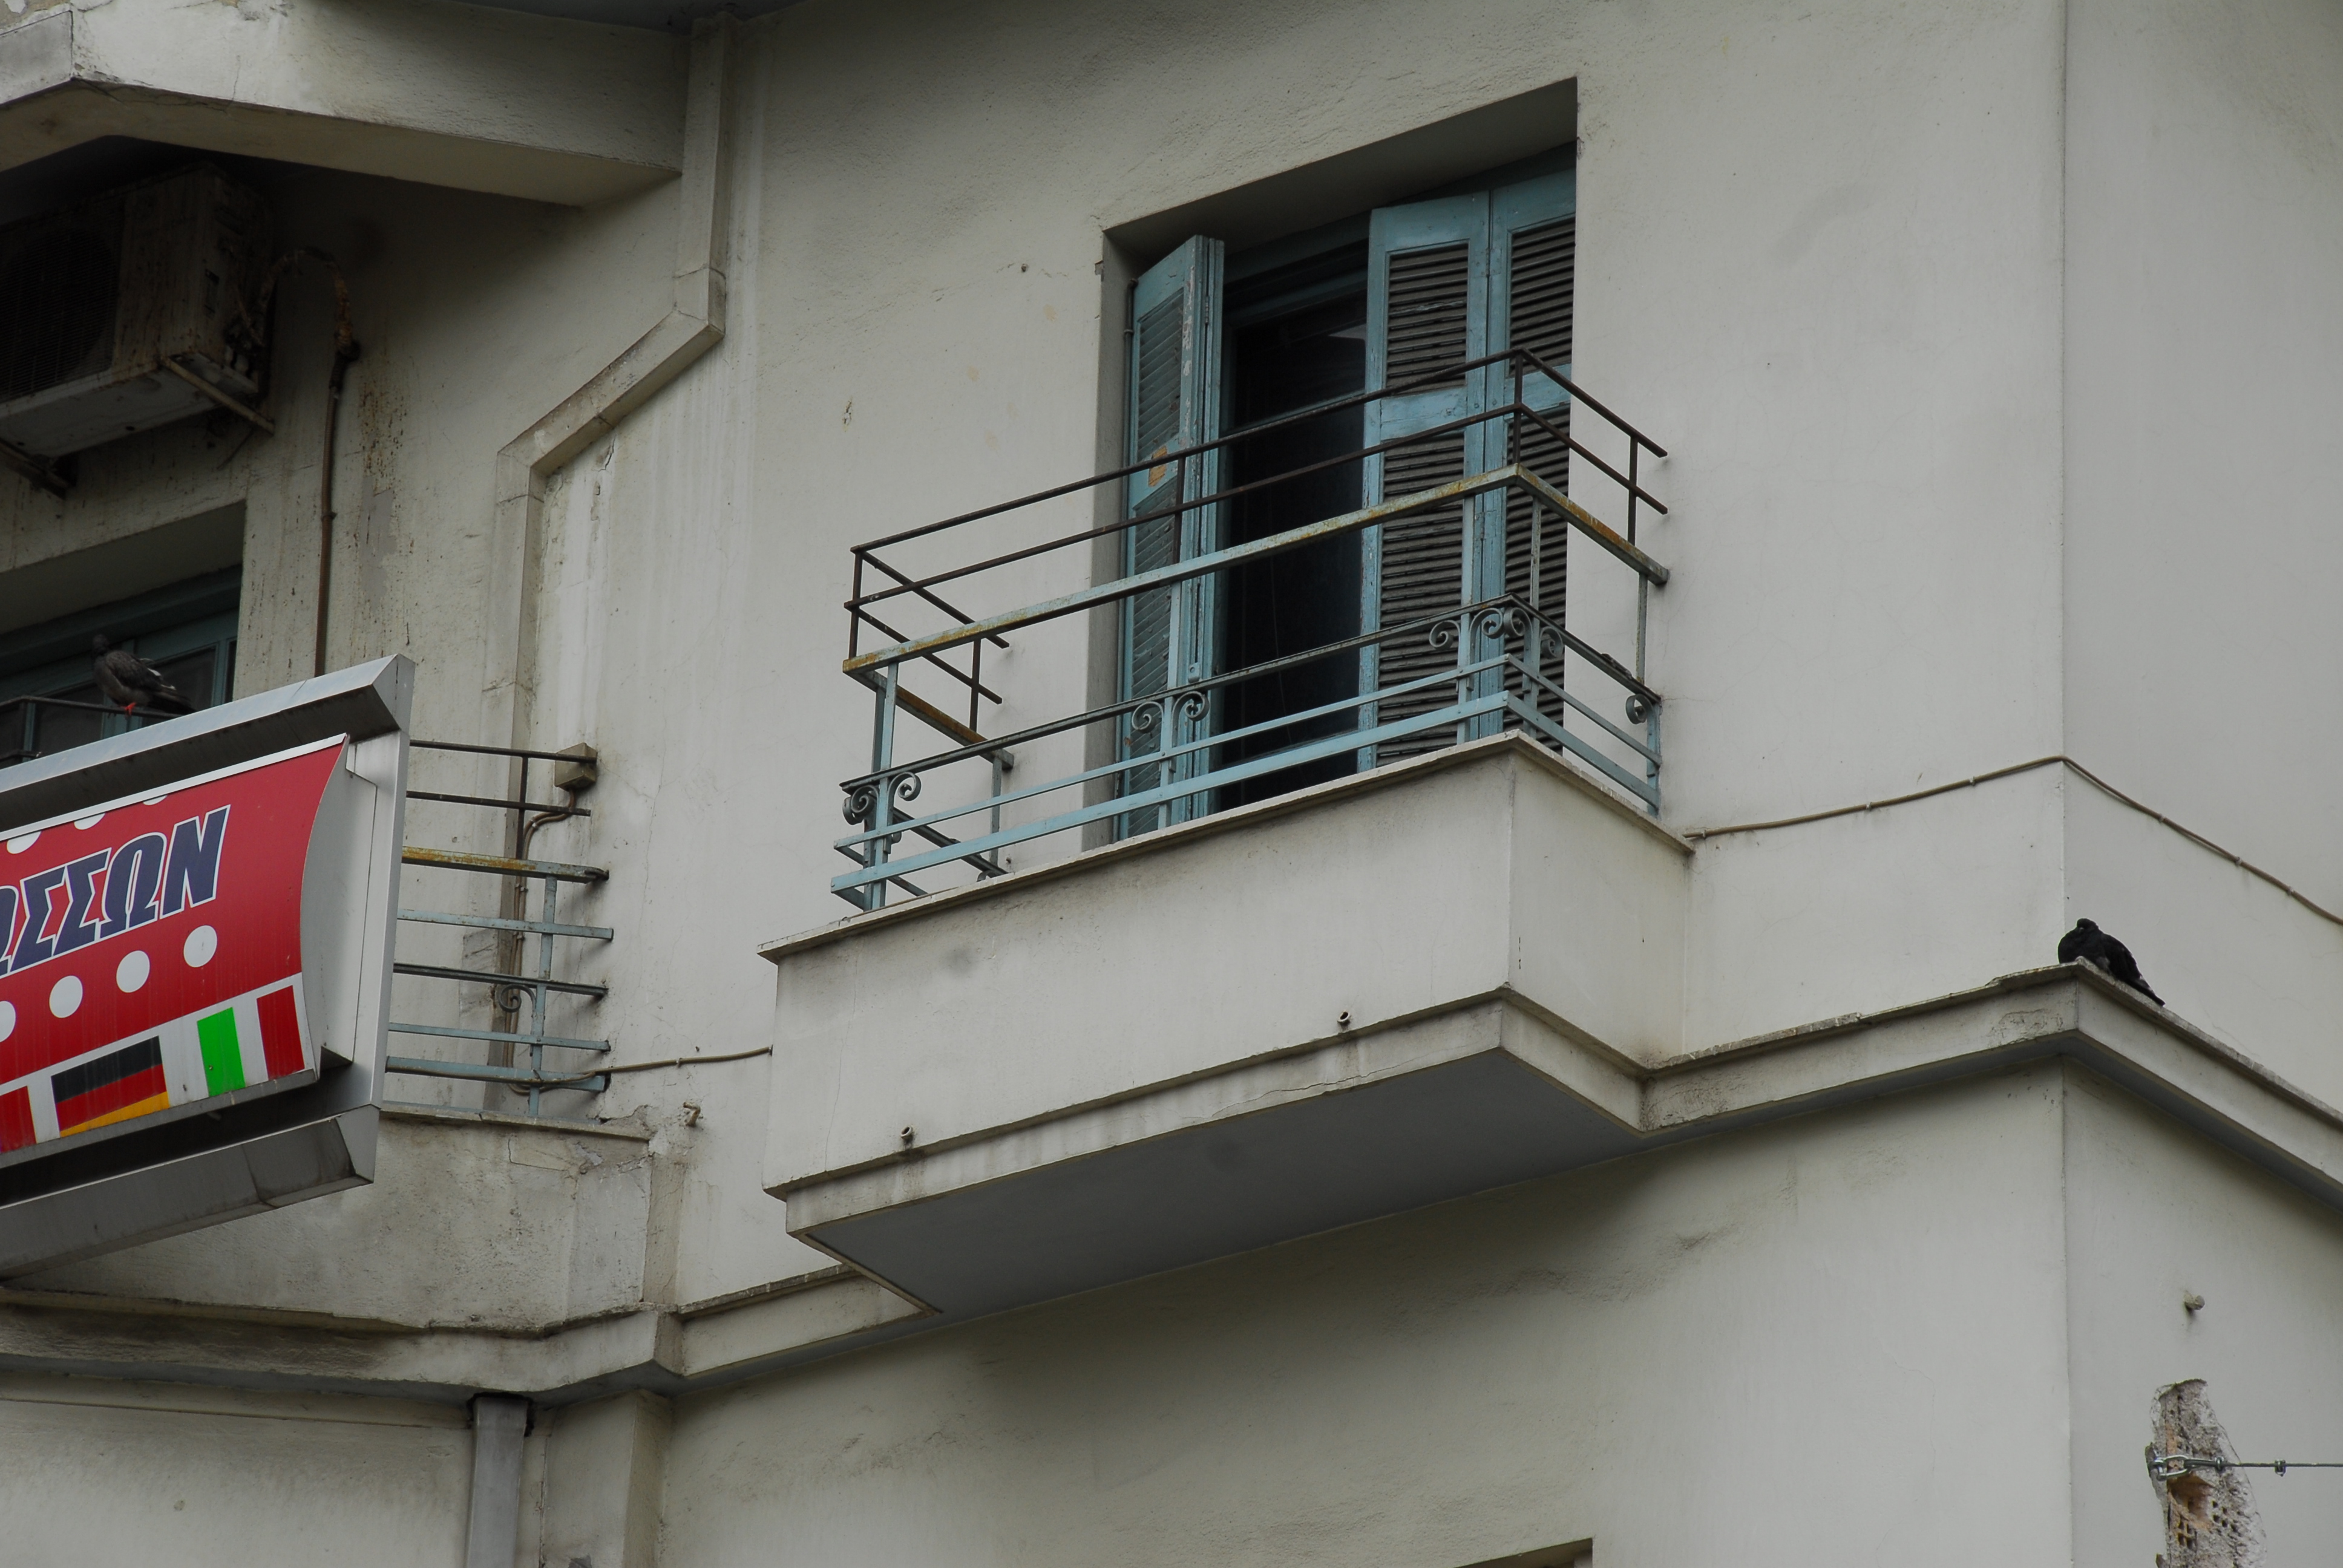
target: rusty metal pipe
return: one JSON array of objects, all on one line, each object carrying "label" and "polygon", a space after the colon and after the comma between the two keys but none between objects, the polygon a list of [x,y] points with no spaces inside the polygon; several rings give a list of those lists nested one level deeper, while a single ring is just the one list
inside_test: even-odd
[{"label": "rusty metal pipe", "polygon": [[258,327],[246,317],[246,326],[266,347],[268,343],[276,292],[286,273],[303,259],[317,262],[327,270],[335,294],[335,337],[324,410],[324,431],[318,510],[320,560],[315,624],[313,674],[326,673],[332,570],[334,511],[332,493],[339,410],[348,366],[360,357],[361,350],[354,337],[348,286],[337,260],[327,252],[304,246],[288,252],[273,263],[265,277],[257,299]]}]

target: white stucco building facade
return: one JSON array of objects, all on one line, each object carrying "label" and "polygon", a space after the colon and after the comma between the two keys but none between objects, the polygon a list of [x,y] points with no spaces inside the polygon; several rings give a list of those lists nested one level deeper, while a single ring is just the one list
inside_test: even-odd
[{"label": "white stucco building facade", "polygon": [[[412,799],[409,851],[528,857],[607,873],[563,888],[560,917],[611,934],[558,946],[545,1033],[608,1043],[527,1083],[488,987],[403,975],[392,1055],[507,1069],[506,1079],[393,1072],[371,1185],[0,1281],[0,1560],[486,1564],[1303,1563],[1382,1568],[1853,1562],[2147,1564],[2168,1543],[2141,1455],[2157,1389],[2201,1377],[2243,1458],[2343,1458],[2343,825],[2327,799],[2342,751],[2343,11],[2322,0],[1763,4],[797,4],[713,16],[647,2],[34,3],[0,21],[0,222],[23,225],[203,162],[264,201],[282,256],[261,427],[226,406],[0,471],[0,700],[76,690],[91,629],[126,629],[239,698],[395,653],[414,661],[417,738],[551,754],[590,746],[595,777],[517,846],[508,812]],[[889,558],[914,574],[1096,532],[936,590],[979,618],[1101,593],[985,644],[975,739],[895,709],[899,749],[874,760],[872,692],[840,671],[860,544],[1225,437],[1230,487],[1267,470],[1230,432],[1305,406],[1310,374],[1393,441],[1406,338],[1407,225],[1473,210],[1490,257],[1574,224],[1560,357],[1574,387],[1568,494],[1592,526],[1630,526],[1598,462],[1639,467],[1633,548],[1576,530],[1566,588],[1523,605],[1620,660],[1556,653],[1613,772],[1500,712],[1134,815],[1132,769],[1192,732],[1197,769],[1234,769],[1244,716],[1291,724],[1304,700],[1220,678],[1303,619],[1365,647],[1400,620],[1399,516],[1309,546],[1182,579],[1156,678],[1122,542],[1143,477],[928,538]],[[870,776],[893,817],[1073,780],[949,830],[1002,842],[873,900],[839,786]],[[1403,494],[1402,450],[1315,513],[1228,498],[1163,568]],[[2343,1538],[2343,1483],[2312,1471],[2253,1482],[2272,1563]],[[1177,255],[1193,255],[1175,435],[1149,437],[1144,310]],[[539,960],[487,930],[407,924],[401,962],[482,972]],[[418,748],[410,783],[427,797],[509,794],[508,758]],[[2079,917],[2127,941],[2166,1005],[2055,958]],[[416,862],[401,906],[510,916],[508,884]],[[900,794],[905,761],[1016,735],[1014,767]],[[1400,714],[1388,652],[1343,689],[1321,739]],[[1488,569],[1434,612],[1523,591],[1501,538]],[[1470,252],[1473,313],[1530,274]],[[900,594],[855,656],[930,632]],[[1518,444],[1423,482],[1528,463]],[[358,352],[336,367],[335,275]],[[969,696],[911,659],[930,706]]]}]

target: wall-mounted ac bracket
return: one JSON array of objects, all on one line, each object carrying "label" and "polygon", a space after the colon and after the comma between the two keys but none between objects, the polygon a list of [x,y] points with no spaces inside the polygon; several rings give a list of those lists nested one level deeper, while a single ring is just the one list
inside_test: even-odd
[{"label": "wall-mounted ac bracket", "polygon": [[248,421],[264,434],[276,434],[273,422],[256,409],[204,377],[197,369],[190,367],[187,356],[171,356],[163,360],[164,367],[225,409]]},{"label": "wall-mounted ac bracket", "polygon": [[45,459],[4,440],[0,440],[0,466],[11,469],[39,488],[62,498],[70,491],[72,480],[58,463]]}]

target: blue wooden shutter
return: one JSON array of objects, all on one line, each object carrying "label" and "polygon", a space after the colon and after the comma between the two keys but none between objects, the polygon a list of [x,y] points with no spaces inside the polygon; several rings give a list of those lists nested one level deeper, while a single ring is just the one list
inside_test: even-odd
[{"label": "blue wooden shutter", "polygon": [[[1571,374],[1574,266],[1574,172],[1566,171],[1494,191],[1492,197],[1491,349],[1523,347],[1565,377]],[[1527,497],[1513,493],[1506,499],[1504,524],[1504,590],[1560,626],[1565,621],[1569,531],[1558,513],[1533,508]],[[1554,428],[1552,432],[1527,419],[1508,419],[1503,437],[1505,461],[1521,463],[1561,491],[1568,489],[1568,400],[1562,388],[1543,374],[1523,373],[1520,399]],[[1523,650],[1557,687],[1564,678],[1561,650],[1534,638]],[[1533,693],[1539,710],[1559,724],[1563,718],[1561,699],[1541,687]],[[1510,375],[1493,392],[1499,402],[1513,400]]]},{"label": "blue wooden shutter", "polygon": [[[1486,407],[1490,380],[1483,372],[1449,369],[1487,353],[1490,216],[1489,197],[1483,193],[1378,210],[1370,218],[1367,378],[1370,387],[1412,387],[1368,405],[1364,436],[1370,447],[1441,425]],[[1362,630],[1394,627],[1455,609],[1477,585],[1478,527],[1469,506],[1455,504],[1366,530],[1363,546]],[[1368,505],[1423,490],[1486,468],[1487,438],[1475,427],[1413,442],[1365,461],[1363,482]],[[1423,629],[1362,651],[1362,690],[1383,691],[1454,665],[1453,649],[1435,648]],[[1387,723],[1446,706],[1455,699],[1453,687],[1436,682],[1422,689],[1379,699],[1364,722]],[[1363,767],[1436,749],[1451,737],[1430,734],[1386,743],[1361,759]]]},{"label": "blue wooden shutter", "polygon": [[[1126,461],[1167,458],[1130,477],[1124,487],[1124,516],[1148,518],[1123,535],[1122,567],[1126,576],[1160,568],[1219,548],[1219,505],[1172,508],[1219,490],[1222,466],[1219,450],[1183,457],[1174,455],[1217,437],[1221,431],[1220,307],[1223,259],[1222,241],[1193,236],[1138,279],[1132,301]],[[1202,578],[1124,601],[1119,694],[1125,700],[1168,692],[1212,675],[1217,634],[1214,584]],[[1208,732],[1210,710],[1184,713],[1141,709],[1122,723],[1121,747],[1125,760],[1143,759]],[[1119,793],[1137,793],[1204,770],[1201,753],[1173,764],[1135,768],[1121,776]],[[1117,831],[1127,834],[1200,813],[1209,803],[1185,799],[1121,819]]]},{"label": "blue wooden shutter", "polygon": [[[1368,377],[1370,387],[1422,385],[1369,405],[1366,440],[1372,446],[1513,401],[1513,380],[1507,366],[1442,377],[1438,370],[1520,344],[1565,375],[1569,373],[1574,256],[1574,173],[1563,172],[1503,188],[1375,211],[1370,222]],[[1565,529],[1552,514],[1534,531],[1527,499],[1491,495],[1366,530],[1361,626],[1367,629],[1403,625],[1510,591],[1560,622],[1566,591]],[[1562,488],[1567,477],[1567,447],[1532,423],[1508,419],[1424,439],[1366,461],[1365,496],[1370,505],[1519,460]],[[1383,691],[1453,666],[1456,653],[1413,631],[1362,655],[1363,689]],[[1440,683],[1378,701],[1370,724],[1431,711],[1455,699],[1454,687]],[[1561,388],[1542,374],[1523,382],[1523,400],[1567,436],[1567,404]],[[1437,732],[1386,743],[1361,759],[1363,767],[1440,748],[1453,738]]]}]

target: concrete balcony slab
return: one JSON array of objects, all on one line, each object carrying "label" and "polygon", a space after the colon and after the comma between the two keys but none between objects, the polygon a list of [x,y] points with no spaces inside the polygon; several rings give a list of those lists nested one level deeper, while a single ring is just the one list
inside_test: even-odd
[{"label": "concrete balcony slab", "polygon": [[1687,848],[1614,794],[1535,745],[1503,736],[770,945],[781,970],[766,1186],[789,1203],[790,1231],[930,1306],[958,1315],[1043,1300],[1606,1159],[1634,1145],[1641,1068],[1678,1051]]},{"label": "concrete balcony slab", "polygon": [[106,136],[128,136],[572,206],[589,206],[672,179],[681,166],[689,44],[682,38],[428,0],[362,0],[337,5],[254,8],[157,0],[119,0],[94,9],[52,3],[0,33],[0,170]]}]

